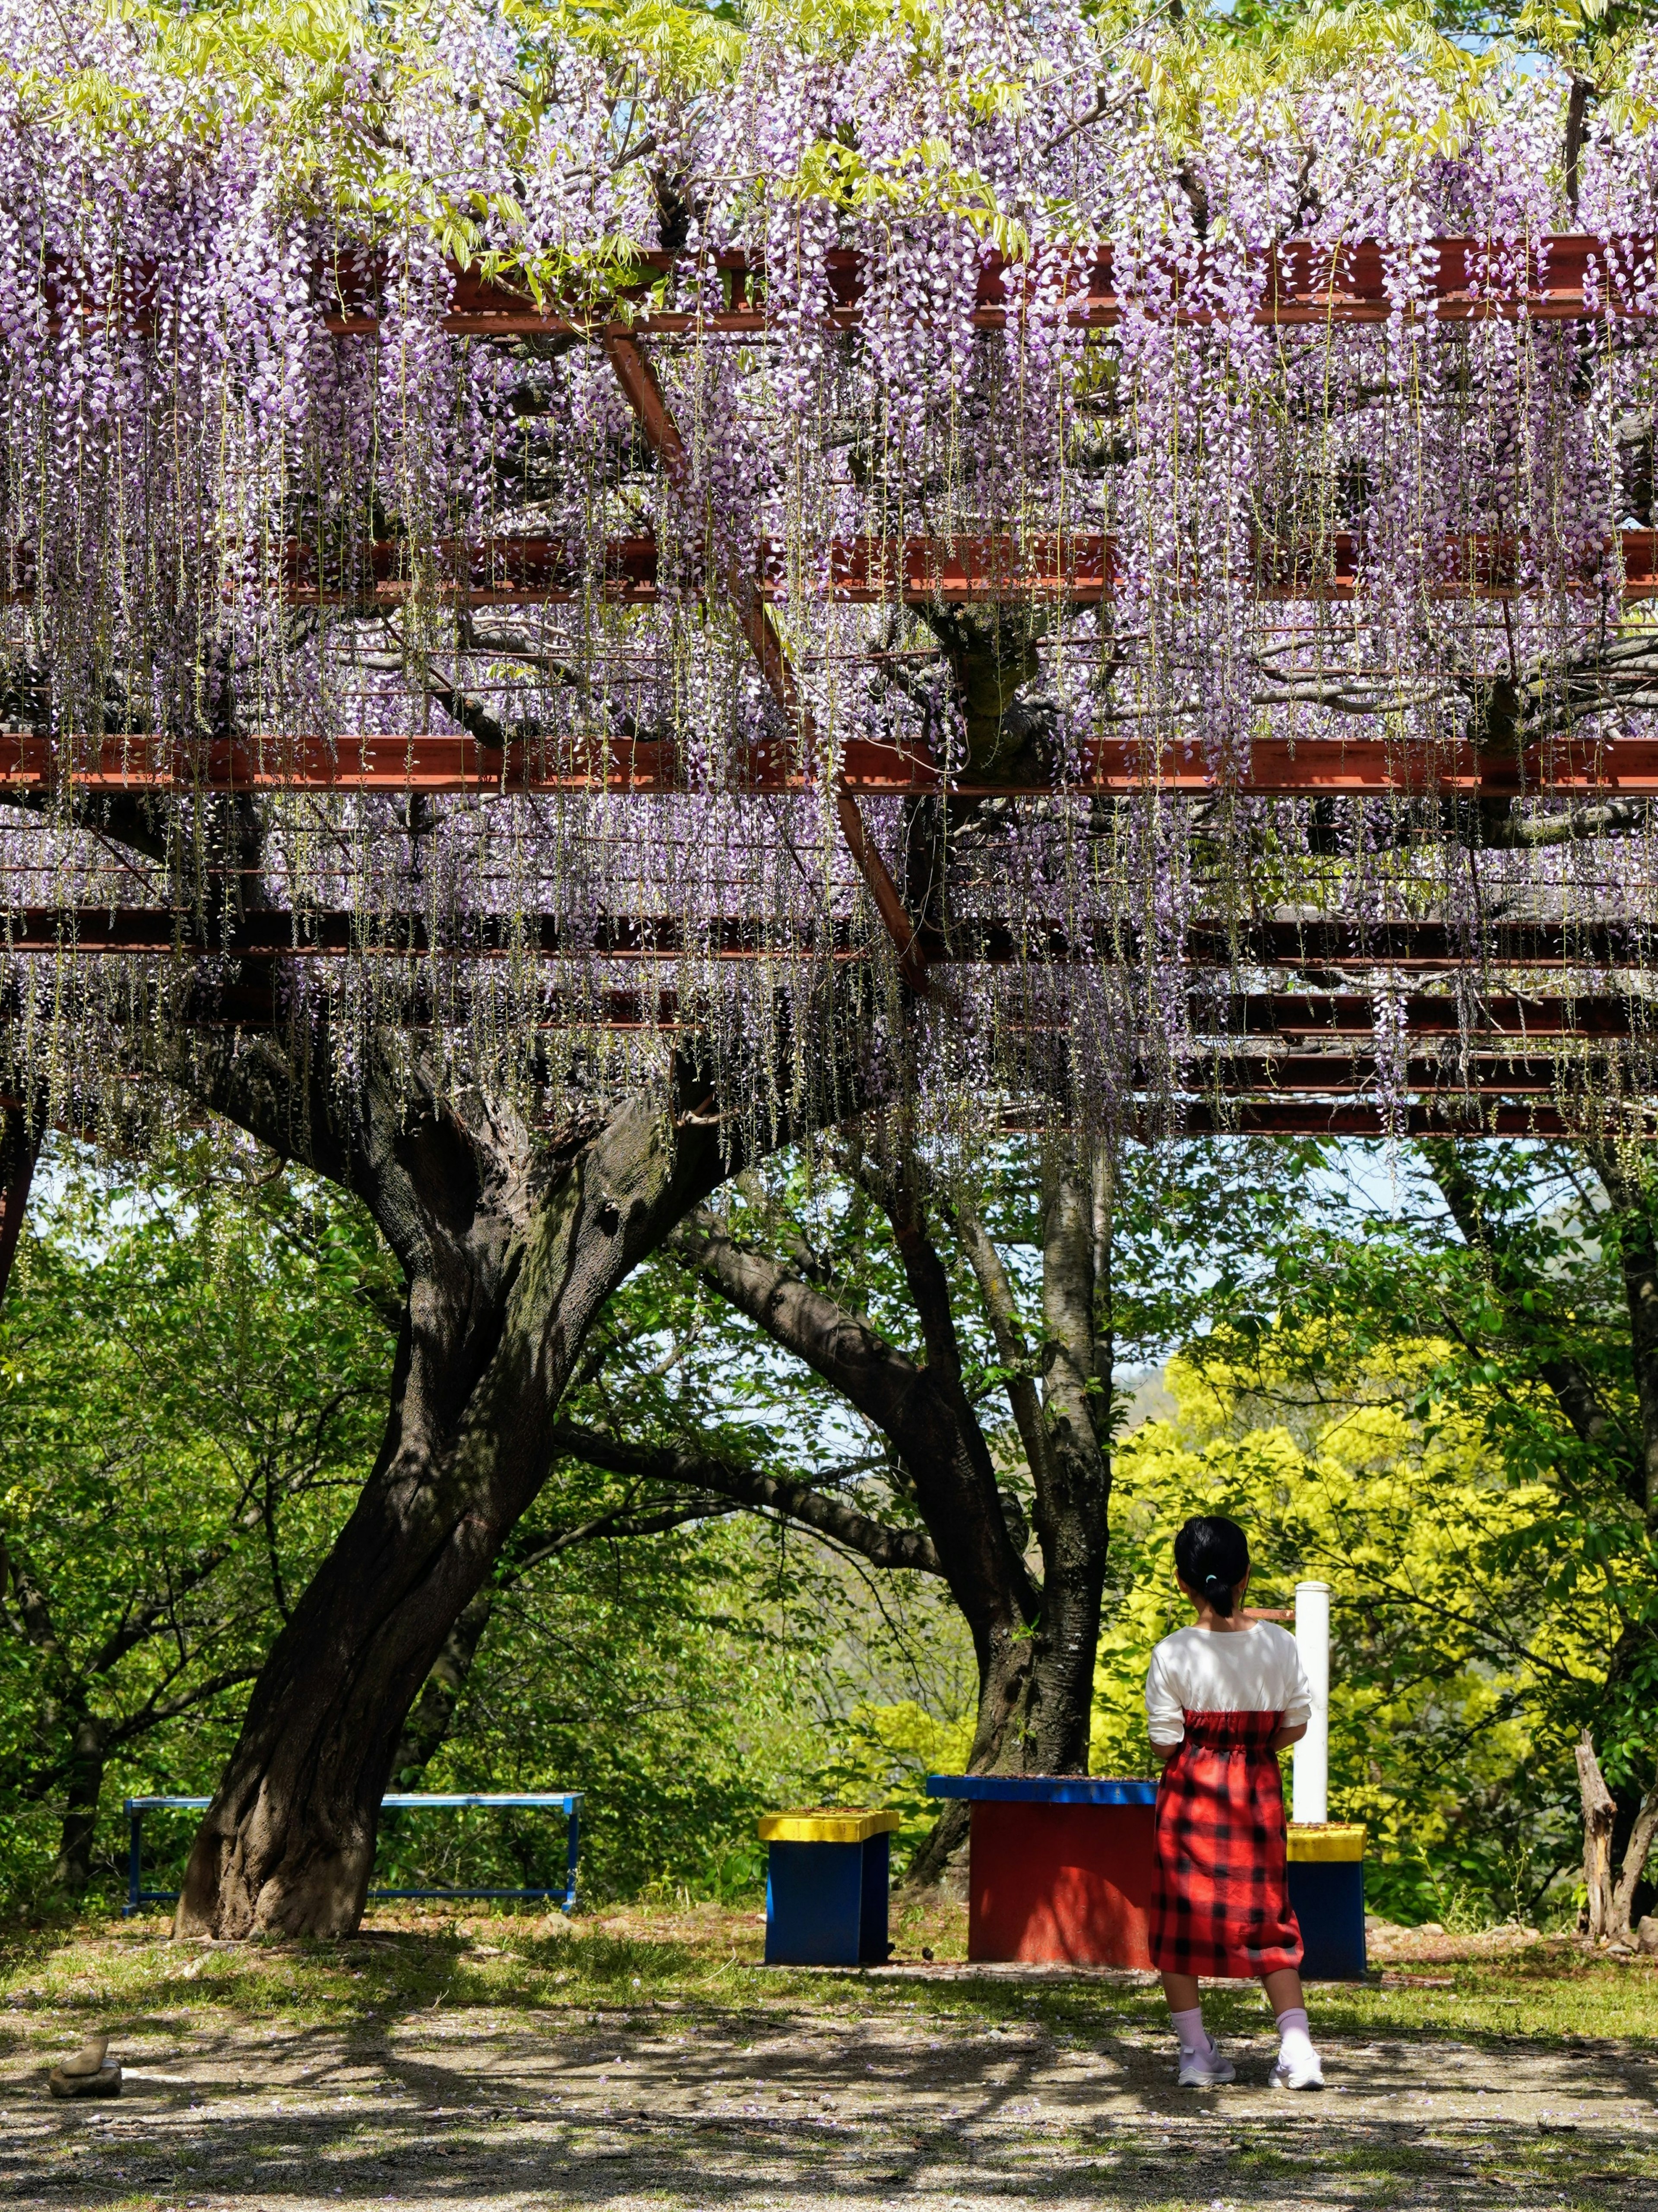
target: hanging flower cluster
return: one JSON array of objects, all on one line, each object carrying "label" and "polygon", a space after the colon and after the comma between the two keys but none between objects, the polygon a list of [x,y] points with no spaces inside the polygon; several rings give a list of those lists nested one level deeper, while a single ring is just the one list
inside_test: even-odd
[{"label": "hanging flower cluster", "polygon": [[[759,6],[741,26],[692,9],[509,4],[220,11],[0,1],[0,544],[9,936],[0,1015],[15,1082],[86,1123],[164,1101],[207,1037],[308,1039],[342,1085],[375,1054],[420,1054],[453,1080],[507,1085],[548,1117],[654,1079],[689,1032],[738,1113],[776,1114],[816,1079],[808,1010],[840,990],[867,1062],[934,1125],[983,1129],[986,1100],[1046,1120],[1161,1123],[1322,1079],[1258,1013],[1288,969],[1328,985],[1330,930],[1377,972],[1372,1028],[1326,1054],[1402,1133],[1410,1094],[1533,1097],[1614,1124],[1653,1090],[1646,968],[1658,853],[1649,806],[1605,791],[1658,733],[1658,635],[1637,590],[1652,577],[1658,295],[1658,43],[1607,52],[1597,99],[1573,106],[1570,76],[1334,15],[1277,34],[1048,3],[1014,16],[974,0]],[[1484,1009],[1538,990],[1515,924],[1554,931],[1551,992],[1618,997],[1617,1036],[1490,1054]],[[1436,927],[1457,1024],[1418,1045],[1389,930]],[[849,854],[838,789],[850,778],[911,945]],[[173,949],[98,952],[95,912],[170,915]],[[426,765],[446,740],[471,787],[435,787]],[[1267,927],[1303,929],[1305,957],[1261,951]]]}]

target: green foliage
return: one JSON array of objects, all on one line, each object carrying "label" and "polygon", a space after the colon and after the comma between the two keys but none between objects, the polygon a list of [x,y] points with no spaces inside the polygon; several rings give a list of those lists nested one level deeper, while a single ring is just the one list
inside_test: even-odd
[{"label": "green foliage", "polygon": [[[816,1695],[822,1619],[808,1559],[796,1565],[763,1526],[739,1518],[659,1537],[605,1542],[570,1551],[501,1599],[450,1737],[419,1780],[424,1790],[576,1788],[586,1793],[582,1893],[591,1901],[649,1894],[675,1899],[753,1898],[765,1881],[759,1815],[821,1796],[817,1779],[835,1716]],[[563,1832],[555,1815],[524,1814],[460,1828],[448,1815],[407,1814],[387,1828],[376,1879],[544,1886],[562,1883]],[[571,1470],[558,1500],[566,1511],[582,1471]]]},{"label": "green foliage", "polygon": [[[1566,1896],[1577,1844],[1571,1740],[1590,1722],[1615,1784],[1649,1780],[1658,1579],[1629,1473],[1639,1441],[1619,1241],[1635,1230],[1576,1155],[1539,1148],[1457,1155],[1490,1235],[1470,1243],[1449,1221],[1429,1154],[1212,1143],[1125,1150],[1119,1164],[1112,1303],[1119,1370],[1172,1359],[1179,1416],[1137,1428],[1119,1449],[1093,1760],[1096,1771],[1146,1771],[1141,1687],[1150,1644],[1179,1621],[1167,1565],[1173,1528],[1200,1507],[1232,1511],[1253,1531],[1261,1601],[1286,1601],[1296,1576],[1318,1572],[1336,1588],[1335,1803],[1375,1831],[1373,1898],[1401,1918],[1525,1916]],[[253,1671],[373,1462],[400,1296],[393,1267],[354,1205],[242,1146],[203,1138],[142,1169],[64,1153],[46,1164],[0,1328],[0,1529],[7,1555],[0,1652],[0,1880],[15,1898],[38,1888],[57,1844],[78,1729],[92,1722],[107,1770],[94,1859],[107,1895],[119,1875],[118,1794],[211,1790]],[[599,1534],[502,1580],[448,1737],[414,1787],[583,1790],[587,1896],[751,1899],[760,1878],[759,1812],[830,1799],[895,1805],[911,1845],[930,1824],[923,1776],[962,1763],[976,1693],[966,1632],[935,1577],[876,1572],[777,1523],[733,1512],[644,1535]],[[663,1254],[632,1276],[601,1316],[565,1407],[572,1419],[644,1443],[681,1443],[814,1484],[898,1526],[917,1521],[905,1471],[835,1395]],[[778,1249],[919,1360],[918,1328],[886,1219],[839,1165],[795,1156],[724,1194],[733,1231]],[[555,1817],[414,1815],[387,1823],[378,1879],[552,1887],[564,1859]],[[1039,1149],[1007,1145],[957,1169],[1008,1261],[1039,1370]],[[1029,1502],[1001,1369],[959,1253],[943,1234],[971,1391],[1006,1486]],[[526,1547],[673,1498],[661,1486],[560,1464],[514,1541]],[[1572,1431],[1548,1376],[1566,1359],[1593,1385],[1607,1425],[1592,1443]],[[177,1873],[190,1824],[153,1825],[155,1869]]]},{"label": "green foliage", "polygon": [[[1612,1781],[1645,1787],[1653,1775],[1652,1692],[1658,1685],[1658,1575],[1640,1494],[1641,1415],[1635,1388],[1619,1241],[1636,1224],[1609,1207],[1606,1189],[1570,1147],[1425,1147],[1398,1157],[1386,1203],[1366,1177],[1370,1167],[1355,1149],[1350,1186],[1332,1188],[1314,1235],[1280,1245],[1269,1255],[1253,1310],[1240,1304],[1188,1352],[1224,1389],[1247,1391],[1259,1407],[1390,1394],[1430,1448],[1441,1434],[1478,1439],[1488,1480],[1546,1494],[1547,1508],[1504,1538],[1496,1564],[1505,1574],[1524,1574],[1552,1607],[1613,1610],[1618,1676],[1611,1692],[1584,1703]],[[1602,1419],[1594,1437],[1581,1436],[1568,1419],[1556,1384],[1574,1376],[1588,1389]],[[1466,1238],[1447,1210],[1446,1187],[1460,1189],[1477,1234]]]},{"label": "green foliage", "polygon": [[[867,220],[950,214],[1013,258],[1028,252],[1031,219],[1039,210],[1048,235],[1085,234],[1092,225],[1043,173],[988,178],[968,151],[972,128],[988,117],[1021,114],[1062,64],[1015,41],[1005,67],[944,67],[941,0],[503,0],[498,20],[505,41],[455,42],[424,7],[359,0],[126,0],[111,10],[146,56],[146,74],[123,79],[116,46],[21,82],[31,110],[76,125],[97,148],[203,143],[259,116],[272,186],[295,206],[393,240],[424,230],[445,252],[579,313],[637,313],[653,284],[643,240],[622,227],[553,242],[532,240],[516,191],[457,191],[414,161],[397,118],[405,94],[438,88],[497,134],[526,189],[532,189],[545,143],[594,93],[608,117],[609,165],[618,170],[659,157],[665,137],[729,94],[751,45],[806,58],[899,55],[934,88],[937,125],[907,146],[866,148],[847,130],[808,143],[794,168],[751,180],[746,190],[789,204],[816,200]],[[1229,5],[1102,0],[1088,17],[1088,51],[1064,57],[1064,70],[1121,100],[1137,85],[1152,99],[1167,145],[1178,157],[1201,145],[1204,118],[1245,104],[1265,109],[1309,82],[1363,81],[1368,64],[1403,59],[1406,72],[1373,71],[1393,88],[1367,119],[1401,165],[1454,156],[1472,125],[1492,118],[1523,70],[1541,65],[1594,87],[1617,124],[1650,124],[1651,92],[1631,79],[1631,51],[1658,11],[1652,0],[1229,0]],[[1411,81],[1435,88],[1438,104],[1415,105],[1401,88]]]},{"label": "green foliage", "polygon": [[113,1782],[127,1790],[199,1791],[210,1786],[270,1638],[331,1539],[378,1443],[391,1340],[382,1305],[393,1295],[387,1261],[363,1218],[319,1182],[278,1176],[251,1149],[203,1139],[142,1170],[98,1169],[85,1154],[63,1150],[41,1165],[35,1206],[0,1322],[0,1536],[5,1557],[0,1662],[1,1880],[23,1881],[55,1840],[46,1813],[61,1802],[76,1730],[90,1729]]},{"label": "green foliage", "polygon": [[[402,2033],[417,2024],[459,2039],[476,2031],[491,2059],[508,2038],[570,2038],[578,2051],[595,2027],[660,2045],[666,2032],[735,2037],[766,2060],[779,2037],[830,2019],[844,2028],[920,2021],[942,2038],[996,2023],[1039,2025],[1127,2069],[1143,2061],[1144,2038],[1163,2047],[1168,2022],[1161,1990],[1072,1977],[1032,1984],[961,1973],[894,1978],[764,1967],[758,1915],[708,1910],[684,1915],[629,1911],[594,1923],[479,1911],[411,1928],[401,1914],[376,1914],[377,1942],[223,1945],[210,1952],[167,1943],[154,1923],[61,1933],[15,1926],[0,1959],[7,2054],[19,2070],[53,2063],[95,2022],[125,2041],[165,2033],[177,2047],[220,2051],[275,2031],[296,2031],[299,2063],[314,2064],[318,2035],[350,2036],[354,2057],[388,2051],[392,2067],[405,2066]],[[1415,2069],[1479,2038],[1498,2065],[1513,2065],[1517,2037],[1585,2062],[1587,2038],[1618,2068],[1658,2043],[1658,1976],[1552,1942],[1436,1966],[1430,1978],[1320,1986],[1315,1998],[1320,2029],[1339,2037],[1399,2039],[1383,2065],[1395,2081],[1403,2051]],[[903,1954],[929,1945],[942,1965],[965,1959],[966,1909],[895,1899],[894,1929]],[[1205,1992],[1205,2017],[1223,2039],[1253,2039],[1267,2026],[1259,1990],[1234,1984]],[[1539,2203],[1582,2203],[1564,2173]],[[1297,2186],[1256,2201],[1278,2204],[1305,2194],[1305,2166]],[[1493,2138],[1513,2181],[1515,2145]],[[1581,2170],[1582,2136],[1564,2135]],[[385,2100],[425,2124],[419,2106]],[[1282,2116],[1267,2112],[1258,2124],[1283,2129]],[[1401,2130],[1376,2130],[1391,2150]]]}]

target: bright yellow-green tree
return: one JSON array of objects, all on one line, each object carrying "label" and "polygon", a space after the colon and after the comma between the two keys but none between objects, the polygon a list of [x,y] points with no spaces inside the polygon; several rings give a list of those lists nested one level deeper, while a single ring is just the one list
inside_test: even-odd
[{"label": "bright yellow-green tree", "polygon": [[1332,1586],[1332,1814],[1369,1823],[1372,1907],[1413,1919],[1534,1911],[1566,1904],[1579,1842],[1571,1817],[1571,1745],[1583,1698],[1601,1679],[1619,1621],[1611,1595],[1580,1576],[1570,1589],[1551,1578],[1549,1536],[1559,1500],[1545,1481],[1513,1481],[1472,1413],[1442,1407],[1423,1419],[1419,1389],[1444,1360],[1446,1346],[1394,1344],[1338,1392],[1260,1391],[1271,1360],[1253,1364],[1247,1395],[1222,1365],[1170,1364],[1176,1417],[1146,1423],[1125,1439],[1118,1461],[1114,1534],[1118,1568],[1114,1611],[1101,1638],[1091,1763],[1095,1771],[1148,1772],[1151,1763],[1141,1697],[1152,1644],[1192,1616],[1173,1578],[1173,1536],[1189,1514],[1227,1512],[1247,1528],[1256,1565],[1252,1603],[1289,1605],[1298,1577],[1325,1578]]}]

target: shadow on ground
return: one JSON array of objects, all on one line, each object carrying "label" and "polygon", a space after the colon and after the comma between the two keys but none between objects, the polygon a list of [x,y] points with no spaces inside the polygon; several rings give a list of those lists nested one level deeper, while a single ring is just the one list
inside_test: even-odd
[{"label": "shadow on ground", "polygon": [[0,2033],[0,2197],[15,2208],[190,2207],[210,2212],[300,2212],[332,2205],[456,2208],[728,2206],[783,2212],[809,2206],[914,2203],[971,2212],[981,2205],[1306,2207],[1658,2207],[1658,2068],[1631,2046],[1436,2036],[1326,2039],[1330,2091],[1294,2099],[1265,2086],[1273,2043],[1241,2017],[1236,2086],[1209,2094],[1174,2088],[1166,2038],[1108,1987],[1094,1985],[1067,2008],[1064,2025],[1019,2017],[998,1998],[946,2017],[888,1984],[869,2007],[648,2000],[576,2010],[389,2008],[389,2017],[353,2027],[149,2021],[124,2038],[128,2093],[114,2105],[60,2106],[46,2100],[39,2050],[18,2027]]}]

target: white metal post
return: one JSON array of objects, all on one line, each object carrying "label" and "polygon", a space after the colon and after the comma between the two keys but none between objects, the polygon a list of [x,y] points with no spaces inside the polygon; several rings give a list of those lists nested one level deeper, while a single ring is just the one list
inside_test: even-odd
[{"label": "white metal post", "polygon": [[1328,1715],[1331,1585],[1322,1581],[1301,1581],[1295,1587],[1295,1636],[1301,1662],[1311,1689],[1312,1708],[1306,1735],[1293,1748],[1293,1819],[1297,1822],[1326,1822],[1328,1818]]}]

